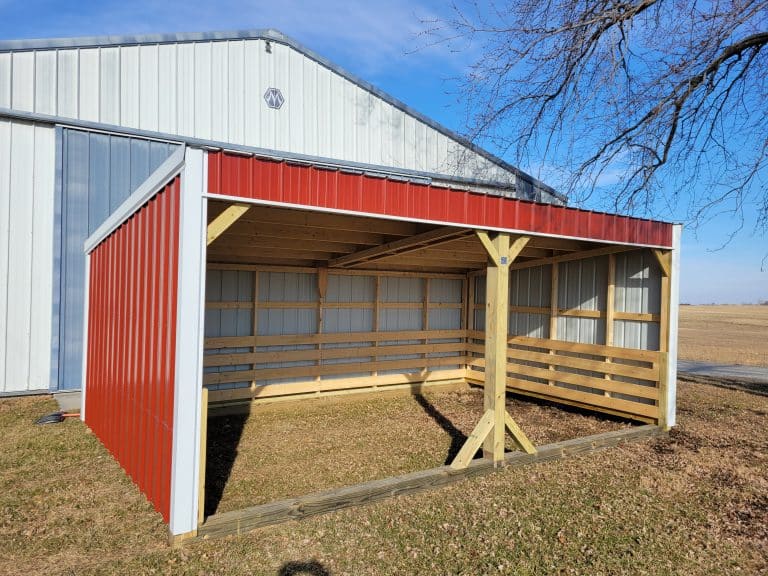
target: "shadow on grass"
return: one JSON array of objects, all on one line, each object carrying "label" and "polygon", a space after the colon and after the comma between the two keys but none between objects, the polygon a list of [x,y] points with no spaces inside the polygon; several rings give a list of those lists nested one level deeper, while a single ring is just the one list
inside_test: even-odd
[{"label": "shadow on grass", "polygon": [[205,518],[216,512],[220,503],[238,453],[238,448],[245,426],[250,414],[248,407],[243,407],[243,412],[235,414],[216,416],[209,418],[207,429],[206,469],[205,478]]},{"label": "shadow on grass", "polygon": [[444,464],[450,464],[463,446],[468,437],[460,430],[446,417],[419,391],[413,394],[414,398],[423,409],[425,413],[433,419],[451,438],[451,445],[445,460]]},{"label": "shadow on grass", "polygon": [[313,576],[331,576],[331,574],[322,564],[315,560],[309,561],[293,561],[285,563],[280,569],[277,574],[277,576],[298,576],[302,575]]}]

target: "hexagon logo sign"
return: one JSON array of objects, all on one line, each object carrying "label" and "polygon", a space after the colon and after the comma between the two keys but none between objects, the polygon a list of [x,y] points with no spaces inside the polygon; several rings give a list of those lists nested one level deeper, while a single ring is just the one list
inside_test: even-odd
[{"label": "hexagon logo sign", "polygon": [[269,108],[276,109],[280,109],[284,103],[285,99],[280,90],[276,88],[268,88],[264,95],[265,102]]}]

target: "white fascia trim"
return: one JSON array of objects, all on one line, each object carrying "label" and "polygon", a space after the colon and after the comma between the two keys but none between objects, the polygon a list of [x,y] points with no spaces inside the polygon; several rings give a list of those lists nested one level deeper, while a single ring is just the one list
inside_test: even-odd
[{"label": "white fascia trim", "polygon": [[251,204],[318,212],[357,216],[386,220],[429,224],[475,230],[483,230],[533,236],[596,242],[610,245],[629,246],[641,248],[653,248],[669,250],[670,246],[609,241],[585,237],[533,232],[529,230],[471,225],[471,224],[396,216],[358,211],[354,211],[281,202],[205,192],[205,197],[212,200],[228,201],[244,204]]},{"label": "white fascia trim", "polygon": [[89,252],[85,257],[85,274],[84,295],[83,318],[82,370],[81,395],[80,420],[84,422],[86,417],[86,400],[87,388],[86,384],[87,378],[88,339],[89,335],[88,329],[89,323],[90,275],[91,255]]},{"label": "white fascia trim", "polygon": [[207,179],[205,151],[188,148],[181,180],[179,227],[178,281],[175,371],[175,380],[170,515],[169,528],[172,535],[186,534],[197,530],[202,387],[203,337],[206,237],[206,202],[204,195]]},{"label": "white fascia trim", "polygon": [[116,229],[136,212],[153,197],[169,182],[178,175],[184,163],[186,145],[181,145],[142,183],[94,233],[89,236],[84,245],[85,252],[89,253]]},{"label": "white fascia trim", "polygon": [[670,300],[669,327],[668,360],[667,367],[668,371],[667,378],[667,400],[666,404],[667,410],[666,418],[667,426],[671,427],[676,424],[676,403],[678,343],[679,310],[681,239],[683,226],[676,223],[673,227],[673,244],[671,256]]}]

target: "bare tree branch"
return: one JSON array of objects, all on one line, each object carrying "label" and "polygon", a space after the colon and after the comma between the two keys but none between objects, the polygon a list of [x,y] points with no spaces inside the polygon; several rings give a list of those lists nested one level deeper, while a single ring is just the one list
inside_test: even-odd
[{"label": "bare tree branch", "polygon": [[504,2],[478,1],[455,5],[451,19],[432,22],[426,35],[431,43],[468,44],[480,54],[460,85],[467,112],[468,136],[482,144],[492,144],[524,166],[530,159],[568,175],[558,183],[577,205],[590,198],[612,208],[656,215],[688,197],[690,221],[697,224],[724,210],[742,219],[747,212],[763,234],[768,227],[768,0],[715,0],[705,3],[687,0],[521,0]]}]

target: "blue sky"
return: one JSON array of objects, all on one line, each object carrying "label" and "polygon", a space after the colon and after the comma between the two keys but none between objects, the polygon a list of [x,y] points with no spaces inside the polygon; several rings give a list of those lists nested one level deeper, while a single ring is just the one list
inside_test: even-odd
[{"label": "blue sky", "polygon": [[[80,1],[0,0],[0,39],[116,34],[276,28],[338,64],[454,130],[462,132],[464,112],[455,95],[456,80],[472,60],[472,48],[456,53],[445,47],[427,47],[428,40],[418,34],[424,29],[423,21],[445,14],[450,3],[427,0],[356,1],[350,0],[292,0],[268,1],[227,0],[216,2],[146,1],[84,0]],[[738,222],[728,215],[722,215],[694,231],[686,230],[683,237],[681,301],[693,303],[745,303],[768,299],[768,271],[761,272],[761,264],[768,251],[768,238],[753,236],[748,206],[744,230],[725,247],[721,248]],[[682,200],[680,205],[657,215],[665,220],[680,221],[686,216]],[[547,176],[534,166],[520,166],[537,176]],[[548,166],[543,159],[537,166]],[[599,209],[603,206],[586,206]]]}]

